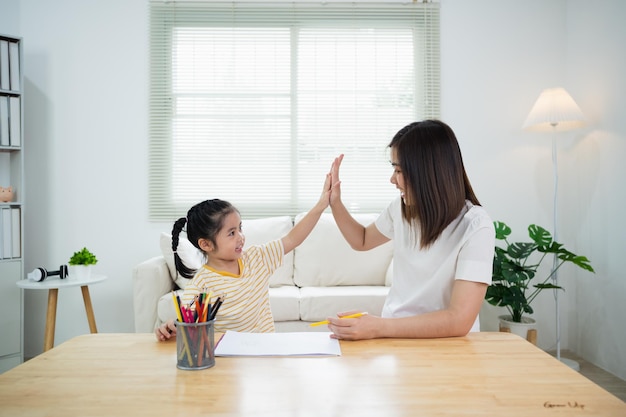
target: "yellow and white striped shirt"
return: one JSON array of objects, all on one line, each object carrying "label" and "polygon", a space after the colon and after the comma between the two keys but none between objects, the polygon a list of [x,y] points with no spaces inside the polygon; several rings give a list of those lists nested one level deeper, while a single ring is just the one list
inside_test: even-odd
[{"label": "yellow and white striped shirt", "polygon": [[222,332],[228,330],[259,333],[274,332],[274,323],[269,300],[269,278],[278,267],[282,265],[284,252],[282,240],[278,239],[262,245],[252,246],[246,249],[239,260],[240,272],[238,276],[227,272],[214,270],[206,265],[201,268],[186,287],[180,301],[184,304],[189,305],[199,293],[213,291],[213,301],[219,296],[224,295],[224,301],[217,314],[215,324],[215,331]]}]

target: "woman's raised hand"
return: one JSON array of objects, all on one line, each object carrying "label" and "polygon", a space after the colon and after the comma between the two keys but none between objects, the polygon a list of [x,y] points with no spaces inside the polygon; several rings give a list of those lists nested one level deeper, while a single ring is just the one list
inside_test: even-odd
[{"label": "woman's raised hand", "polygon": [[335,202],[341,201],[341,195],[339,173],[339,169],[344,156],[343,154],[342,154],[335,158],[331,166],[330,174],[331,178],[331,184],[330,203],[331,205]]}]

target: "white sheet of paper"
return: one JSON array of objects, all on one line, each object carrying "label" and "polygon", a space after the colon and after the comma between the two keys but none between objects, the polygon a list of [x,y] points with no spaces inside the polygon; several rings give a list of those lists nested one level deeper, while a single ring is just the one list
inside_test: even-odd
[{"label": "white sheet of paper", "polygon": [[299,332],[277,333],[250,333],[230,331],[226,331],[215,349],[215,356],[341,356],[339,340],[330,338],[330,332]]}]

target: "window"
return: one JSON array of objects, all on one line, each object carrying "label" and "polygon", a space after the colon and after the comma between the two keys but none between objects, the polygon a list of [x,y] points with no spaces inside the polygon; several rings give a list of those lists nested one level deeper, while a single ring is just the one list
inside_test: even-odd
[{"label": "window", "polygon": [[415,120],[439,117],[439,4],[312,3],[303,2],[273,3],[170,2],[154,1],[150,3],[151,50],[150,119],[150,219],[166,222],[185,214],[191,205],[208,198],[220,198],[232,202],[246,218],[280,215],[293,215],[309,209],[319,197],[325,175],[334,157],[342,153],[346,154],[341,170],[342,198],[352,212],[379,212],[398,194],[388,180],[391,174],[387,144],[400,128]]}]

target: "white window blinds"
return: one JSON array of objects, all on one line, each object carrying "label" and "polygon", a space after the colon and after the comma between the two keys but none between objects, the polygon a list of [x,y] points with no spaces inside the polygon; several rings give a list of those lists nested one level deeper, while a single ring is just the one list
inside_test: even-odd
[{"label": "white window blinds", "polygon": [[309,3],[172,2],[152,1],[150,5],[150,50],[151,58],[149,211],[151,220],[170,221],[185,214],[191,205],[208,198],[220,198],[232,202],[246,218],[295,214],[309,209],[319,197],[325,175],[334,157],[342,153],[346,154],[341,172],[343,200],[352,212],[378,212],[398,193],[388,181],[391,174],[387,144],[400,128],[415,120],[439,117],[439,4]]}]

